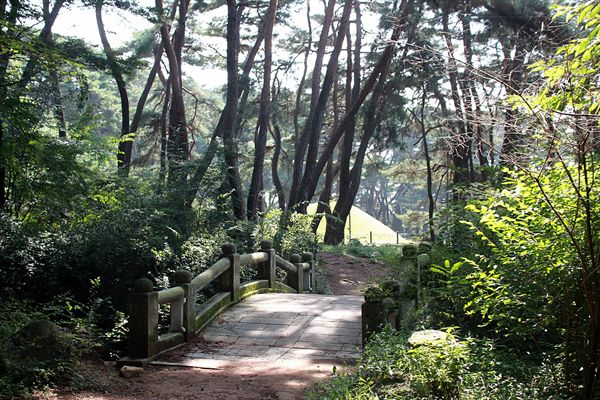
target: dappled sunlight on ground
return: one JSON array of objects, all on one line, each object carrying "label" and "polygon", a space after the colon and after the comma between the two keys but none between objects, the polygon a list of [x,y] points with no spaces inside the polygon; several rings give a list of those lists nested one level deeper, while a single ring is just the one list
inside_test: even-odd
[{"label": "dappled sunlight on ground", "polygon": [[[96,383],[94,392],[88,391],[55,394],[49,398],[72,400],[191,399],[229,400],[240,399],[299,399],[311,387],[318,382],[331,377],[334,366],[338,372],[351,367],[360,353],[360,308],[362,296],[342,296],[266,294],[252,296],[218,317],[196,340],[160,358],[162,365],[149,366],[141,376],[127,380],[119,377],[116,369],[103,365],[96,365],[98,371],[104,369],[103,382]],[[357,293],[369,281],[380,278],[390,271],[388,267],[365,259],[358,260],[343,256],[322,254],[325,258],[332,255],[331,264],[324,267],[328,269],[328,278],[335,282],[341,281],[347,275],[361,285],[334,286],[334,294]]]},{"label": "dappled sunlight on ground", "polygon": [[318,360],[351,361],[356,359],[360,353],[359,347],[361,343],[361,310],[362,298],[358,296],[332,296],[301,294],[260,294],[251,297],[226,311],[201,332],[201,337],[181,350],[170,353],[161,359],[191,365],[195,359],[234,361],[248,359],[267,362],[282,360]]},{"label": "dappled sunlight on ground", "polygon": [[212,399],[216,400],[247,399],[300,399],[304,392],[318,381],[332,376],[333,365],[339,370],[345,367],[340,363],[330,363],[299,359],[270,362],[251,361],[241,362],[206,360],[198,360],[200,365],[205,363],[205,368],[179,367],[149,367],[142,376],[128,380],[117,377],[116,371],[113,372],[116,385],[122,386],[117,392],[113,386],[105,393],[64,393],[50,397],[60,399],[104,400],[119,399],[123,400],[136,399]]},{"label": "dappled sunlight on ground", "polygon": [[332,376],[333,369],[339,370],[351,365],[360,354],[361,332],[360,328],[362,296],[331,296],[304,294],[259,294],[248,298],[225,312],[203,330],[198,338],[182,347],[162,356],[139,377],[125,380],[116,376],[116,371],[110,371],[112,381],[105,388],[105,393],[85,393],[62,394],[57,398],[98,400],[147,398],[156,399],[300,399],[304,392],[316,383]]}]

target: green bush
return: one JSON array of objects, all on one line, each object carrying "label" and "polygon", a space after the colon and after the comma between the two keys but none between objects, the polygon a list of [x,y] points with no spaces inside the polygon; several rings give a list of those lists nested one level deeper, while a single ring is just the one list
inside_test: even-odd
[{"label": "green bush", "polygon": [[461,390],[462,382],[466,373],[466,362],[470,357],[468,347],[450,337],[447,341],[426,343],[406,351],[406,357],[400,362],[405,364],[399,366],[405,370],[410,389],[417,398],[430,398],[459,399]]},{"label": "green bush", "polygon": [[6,300],[0,312],[0,397],[7,398],[26,396],[34,390],[42,390],[60,384],[68,384],[75,377],[77,359],[82,349],[82,341],[74,336],[62,330],[47,320],[47,315],[61,313],[54,304],[48,307],[20,301]]},{"label": "green bush", "polygon": [[306,251],[317,252],[317,237],[311,230],[312,217],[308,215],[297,213],[285,213],[279,209],[275,209],[266,213],[260,223],[256,225],[253,235],[255,239],[255,248],[258,248],[261,240],[269,240],[273,241],[275,249],[287,259],[293,253],[301,254]]},{"label": "green bush", "polygon": [[407,344],[408,334],[387,329],[374,335],[366,345],[355,371],[335,376],[329,382],[318,385],[307,395],[307,399],[399,399],[412,400],[416,399],[507,400],[558,400],[575,398],[571,389],[562,385],[561,371],[555,363],[554,353],[541,354],[535,361],[498,348],[493,341],[477,339],[456,340],[450,335],[450,339],[413,348]]},{"label": "green bush", "polygon": [[399,265],[402,255],[402,246],[396,245],[381,245],[363,244],[359,239],[351,239],[347,242],[349,243],[332,246],[329,245],[324,247],[325,251],[337,254],[343,254],[356,257],[367,258],[373,260],[380,261],[392,266]]},{"label": "green bush", "polygon": [[[578,255],[589,251],[584,215],[578,211],[576,193],[565,176],[566,172],[559,168],[547,171],[543,181],[537,182],[524,174],[516,174],[507,180],[503,190],[495,193],[488,198],[470,202],[464,211],[471,216],[464,221],[472,240],[480,242],[476,248],[435,268],[442,281],[437,290],[439,300],[436,305],[455,318],[454,322],[463,325],[463,321],[472,320],[471,327],[480,326],[492,337],[499,337],[523,349],[549,348],[560,342],[567,345],[566,353],[572,373],[585,363],[585,341],[567,339],[584,338],[589,332],[585,317],[593,305],[583,297],[583,270],[590,267],[583,264]],[[600,228],[597,218],[591,218],[590,229],[595,232]],[[590,201],[592,215],[598,215],[598,201]],[[597,200],[598,192],[591,192],[592,200]],[[598,278],[589,273],[589,281]],[[556,216],[557,212],[563,216],[563,221]],[[570,225],[568,229],[563,224],[566,220]]]}]

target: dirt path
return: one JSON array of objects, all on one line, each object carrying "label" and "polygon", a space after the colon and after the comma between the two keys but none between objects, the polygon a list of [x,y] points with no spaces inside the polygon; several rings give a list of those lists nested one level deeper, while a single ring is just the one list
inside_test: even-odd
[{"label": "dirt path", "polygon": [[258,364],[258,362],[225,362],[200,368],[164,367],[149,366],[141,376],[129,379],[119,378],[114,368],[99,365],[93,366],[96,385],[95,391],[65,392],[44,397],[48,399],[75,400],[96,400],[175,399],[228,400],[243,399],[258,400],[275,399],[288,400],[301,398],[303,392],[317,382],[332,376],[332,366],[328,364],[320,364],[299,360]]},{"label": "dirt path", "polygon": [[[236,361],[208,360],[199,367],[149,366],[140,377],[129,379],[120,378],[114,367],[100,362],[86,362],[78,370],[84,381],[91,381],[94,389],[74,392],[60,392],[42,396],[47,399],[78,400],[193,399],[221,400],[254,399],[301,399],[305,391],[317,382],[331,377],[334,364],[339,372],[344,366],[339,363],[323,360],[296,360],[257,361]],[[323,260],[329,286],[334,295],[349,294],[360,295],[362,290],[372,282],[384,279],[388,273],[388,268],[384,265],[370,260],[342,255],[323,253],[318,256]],[[188,344],[185,347],[201,346],[202,338]]]},{"label": "dirt path", "polygon": [[389,267],[381,263],[368,259],[349,256],[341,254],[325,253],[320,253],[319,258],[324,262],[323,267],[327,274],[327,282],[333,294],[339,295],[346,294],[361,295],[364,290],[373,283],[383,280],[389,276]]}]

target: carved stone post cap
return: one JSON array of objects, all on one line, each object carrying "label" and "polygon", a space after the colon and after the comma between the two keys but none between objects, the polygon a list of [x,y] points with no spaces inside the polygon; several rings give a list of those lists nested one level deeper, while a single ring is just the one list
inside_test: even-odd
[{"label": "carved stone post cap", "polygon": [[192,272],[190,272],[186,270],[177,270],[175,274],[175,282],[178,284],[183,284],[190,283],[193,277],[191,273]]},{"label": "carved stone post cap", "polygon": [[141,278],[134,281],[133,286],[133,292],[138,293],[145,293],[152,292],[153,290],[153,283],[150,279],[146,278]]},{"label": "carved stone post cap", "polygon": [[390,309],[394,307],[395,306],[395,302],[393,298],[387,297],[382,300],[382,304],[385,308]]},{"label": "carved stone post cap", "polygon": [[402,254],[405,256],[415,256],[417,253],[417,246],[413,244],[407,244],[403,246],[402,250]]},{"label": "carved stone post cap", "polygon": [[302,262],[302,257],[298,254],[291,254],[290,257],[290,262],[296,264]]},{"label": "carved stone post cap", "polygon": [[236,245],[232,243],[227,243],[223,245],[222,246],[221,248],[224,255],[228,255],[236,253],[237,249]]},{"label": "carved stone post cap", "polygon": [[273,242],[269,240],[262,240],[260,244],[260,248],[263,250],[269,250],[273,248]]},{"label": "carved stone post cap", "polygon": [[313,253],[309,252],[303,252],[302,255],[302,261],[305,262],[309,262],[313,261]]},{"label": "carved stone post cap", "polygon": [[420,253],[430,253],[432,249],[432,243],[428,241],[421,241],[418,245],[419,254]]}]

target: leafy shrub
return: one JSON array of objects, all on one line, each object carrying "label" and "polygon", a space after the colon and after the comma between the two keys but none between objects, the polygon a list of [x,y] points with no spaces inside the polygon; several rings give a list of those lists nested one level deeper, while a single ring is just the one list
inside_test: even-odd
[{"label": "leafy shrub", "polygon": [[61,331],[53,324],[46,320],[48,311],[52,313],[56,312],[56,305],[48,308],[20,301],[6,300],[0,312],[0,397],[11,398],[15,396],[24,396],[37,389],[43,389],[57,385],[69,383],[75,375],[76,360],[82,348],[81,341],[70,334]]},{"label": "leafy shrub", "polygon": [[400,260],[402,257],[402,246],[394,245],[381,245],[363,244],[359,239],[350,239],[347,243],[334,246],[325,246],[325,250],[331,253],[350,255],[356,257],[366,258],[383,262],[389,265],[398,265]]},{"label": "leafy shrub", "polygon": [[447,340],[423,344],[414,348],[409,348],[404,359],[399,361],[404,365],[400,365],[408,376],[407,380],[414,395],[419,398],[430,398],[459,399],[463,378],[466,373],[465,364],[469,357],[469,348],[451,337]]},{"label": "leafy shrub", "polygon": [[[253,235],[255,239],[255,248],[257,248],[261,240],[269,240],[273,241],[275,249],[286,258],[293,253],[301,254],[306,251],[317,252],[317,237],[311,230],[312,217],[308,215],[297,213],[284,214],[282,210],[277,209],[268,212],[264,217],[260,223],[256,225]],[[281,219],[285,217],[285,221]]]},{"label": "leafy shrub", "polygon": [[[472,319],[492,333],[525,347],[551,346],[566,341],[566,337],[583,337],[588,330],[583,319],[572,317],[587,315],[590,311],[582,293],[583,267],[576,254],[586,251],[588,241],[585,237],[584,217],[576,205],[577,196],[563,170],[547,171],[543,181],[537,182],[522,174],[518,174],[507,180],[503,190],[488,198],[470,202],[465,209],[472,216],[464,222],[474,240],[479,240],[478,251],[464,252],[461,259],[448,262],[436,269],[444,279],[444,284],[439,288],[440,302],[450,305],[450,313]],[[573,340],[567,352],[584,353],[583,344]],[[560,212],[572,226],[567,230],[555,212]],[[596,219],[591,219],[591,230],[600,229]],[[597,214],[597,201],[591,201],[591,211]],[[590,273],[588,280],[595,279]]]},{"label": "leafy shrub", "polygon": [[366,345],[355,372],[338,375],[325,384],[318,385],[308,395],[308,399],[403,399],[407,400],[422,399],[450,399],[475,400],[482,399],[505,400],[544,400],[575,399],[572,390],[561,385],[561,372],[552,353],[542,355],[535,361],[520,358],[515,354],[501,350],[490,340],[469,339],[461,341],[449,340],[412,348],[407,344],[408,332],[397,332],[388,329],[374,335]]},{"label": "leafy shrub", "polygon": [[0,286],[0,296],[10,296],[22,292],[24,287],[33,280],[36,275],[48,265],[64,258],[64,253],[68,247],[66,242],[66,238],[59,233],[37,232],[21,222],[7,215],[0,214],[0,273],[2,280]]},{"label": "leafy shrub", "polygon": [[314,270],[315,277],[315,284],[314,293],[330,295],[332,292],[327,281],[327,272],[322,266],[319,262],[315,262],[315,272]]}]

